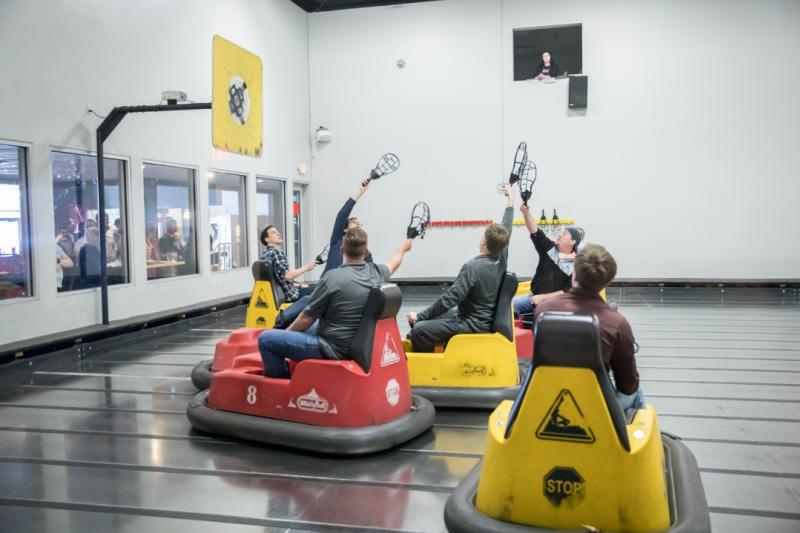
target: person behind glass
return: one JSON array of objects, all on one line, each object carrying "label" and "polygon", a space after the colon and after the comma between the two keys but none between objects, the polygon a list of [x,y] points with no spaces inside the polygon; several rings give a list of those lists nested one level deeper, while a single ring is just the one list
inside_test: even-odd
[{"label": "person behind glass", "polygon": [[146,256],[146,261],[161,261],[162,259],[160,251],[156,228],[151,224],[147,227],[145,236]]},{"label": "person behind glass", "polygon": [[260,260],[270,263],[276,278],[282,289],[287,302],[295,302],[302,297],[310,295],[314,289],[307,284],[301,284],[294,281],[304,274],[313,270],[317,265],[316,261],[310,261],[299,268],[290,270],[287,258],[281,247],[284,243],[281,232],[273,225],[268,225],[262,231],[260,235],[261,242],[266,246]]},{"label": "person behind glass", "polygon": [[70,257],[64,253],[64,249],[57,244],[55,245],[56,263],[56,267],[57,289],[59,293],[63,290],[64,268],[68,269],[72,268],[74,264]]},{"label": "person behind glass", "polygon": [[535,72],[535,79],[542,80],[549,78],[555,78],[560,74],[560,70],[557,64],[552,60],[551,55],[547,50],[542,53],[542,60]]},{"label": "person behind glass", "polygon": [[343,360],[352,359],[350,347],[361,320],[371,289],[385,283],[401,264],[404,256],[412,247],[412,239],[405,239],[387,264],[366,263],[368,236],[362,228],[352,228],[347,230],[342,240],[344,264],[322,277],[307,306],[287,330],[274,329],[266,330],[259,336],[258,345],[264,365],[264,375],[273,378],[290,378],[286,360],[325,359]]},{"label": "person behind glass", "polygon": [[602,355],[606,368],[613,373],[616,396],[629,421],[637,409],[645,408],[645,400],[640,385],[638,372],[635,359],[635,341],[631,326],[625,317],[605,303],[598,293],[614,279],[617,271],[617,265],[613,257],[604,247],[596,244],[587,244],[575,257],[572,289],[568,292],[552,298],[536,306],[535,313],[537,317],[544,312],[570,312],[582,315],[594,315],[598,320],[601,338]]},{"label": "person behind glass", "polygon": [[80,288],[94,287],[99,285],[100,271],[100,235],[98,226],[87,227],[85,244],[80,249],[78,260],[80,275]]},{"label": "person behind glass", "polygon": [[178,230],[178,225],[176,219],[169,217],[165,223],[165,234],[158,240],[158,245],[161,255],[170,260],[177,260],[181,254],[182,250],[181,236]]}]

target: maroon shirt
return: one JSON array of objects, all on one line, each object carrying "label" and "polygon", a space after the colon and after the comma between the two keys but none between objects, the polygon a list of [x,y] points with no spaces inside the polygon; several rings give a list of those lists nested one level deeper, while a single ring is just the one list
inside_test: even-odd
[{"label": "maroon shirt", "polygon": [[574,287],[568,292],[552,298],[536,306],[535,311],[536,318],[545,311],[568,312],[581,315],[593,314],[597,317],[600,329],[602,354],[606,367],[612,371],[617,389],[624,394],[633,394],[639,388],[639,378],[634,355],[634,337],[630,324],[624,316],[609,307],[598,294],[591,292],[579,287]]}]

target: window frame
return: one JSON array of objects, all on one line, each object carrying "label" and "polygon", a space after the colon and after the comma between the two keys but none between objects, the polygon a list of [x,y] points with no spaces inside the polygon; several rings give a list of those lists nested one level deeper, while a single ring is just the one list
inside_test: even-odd
[{"label": "window frame", "polygon": [[[127,261],[127,282],[107,285],[109,290],[115,290],[119,288],[128,288],[135,285],[134,271],[131,267],[132,257],[130,251],[130,226],[132,201],[131,196],[131,156],[112,154],[104,152],[104,160],[109,159],[123,162],[123,176],[121,183],[124,187],[124,199],[126,222],[124,226],[127,230],[129,237],[125,240]],[[54,152],[86,156],[97,158],[97,152],[54,145],[49,145],[48,150],[50,197],[50,201],[52,205],[53,195],[53,161],[52,157]],[[71,295],[91,294],[96,291],[101,291],[101,286],[59,292],[57,288],[55,293],[57,298],[69,297]],[[55,236],[56,225],[53,219],[53,232]]]},{"label": "window frame", "polygon": [[31,188],[29,184],[33,144],[29,142],[0,138],[0,144],[16,147],[23,150],[23,155],[20,159],[20,167],[24,166],[24,176],[21,175],[21,199],[20,203],[22,227],[22,236],[26,243],[25,250],[29,290],[29,295],[24,297],[0,299],[0,306],[27,303],[41,299],[36,282],[38,260],[39,254],[34,254],[33,237],[34,233],[33,228],[35,224],[32,214]]},{"label": "window frame", "polygon": [[[285,178],[269,176],[265,175],[255,174],[255,193],[256,197],[254,202],[255,216],[256,256],[260,260],[263,245],[260,239],[260,235],[261,229],[258,224],[258,218],[260,215],[258,211],[258,179],[266,179],[282,183],[283,226],[282,231],[285,240],[287,233],[288,216],[287,207],[287,191],[289,187],[289,180]],[[284,240],[284,253],[288,253],[288,247]]]},{"label": "window frame", "polygon": [[[208,250],[208,257],[209,261],[207,265],[211,274],[220,274],[236,272],[250,268],[250,256],[248,230],[249,232],[249,215],[247,207],[248,197],[247,185],[251,174],[247,172],[223,169],[214,167],[206,167],[206,194],[207,200],[210,196],[210,188],[211,186],[209,173],[221,173],[238,176],[243,178],[242,188],[243,194],[242,200],[240,208],[244,213],[239,215],[244,225],[242,233],[244,241],[242,245],[245,256],[243,265],[236,268],[213,270],[213,264],[211,261],[211,249]],[[206,218],[206,231],[209,232],[210,216],[210,201],[207,201]]]},{"label": "window frame", "polygon": [[146,258],[145,257],[144,268],[145,273],[144,280],[146,284],[154,283],[177,282],[202,276],[204,273],[201,267],[202,263],[199,256],[200,252],[199,248],[198,221],[198,213],[197,206],[200,205],[200,192],[199,181],[200,169],[199,165],[193,164],[186,164],[145,158],[141,158],[142,200],[140,207],[142,208],[142,235],[146,235],[146,228],[148,221],[146,221],[144,195],[144,168],[147,164],[152,165],[166,166],[186,170],[190,170],[193,172],[194,190],[192,197],[194,211],[192,231],[195,251],[196,272],[179,276],[148,279],[147,272]]}]

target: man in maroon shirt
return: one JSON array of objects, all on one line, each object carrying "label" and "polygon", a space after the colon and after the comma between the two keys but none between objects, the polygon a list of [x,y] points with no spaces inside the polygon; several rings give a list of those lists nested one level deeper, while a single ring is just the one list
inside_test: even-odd
[{"label": "man in maroon shirt", "polygon": [[536,316],[547,311],[570,312],[582,315],[595,315],[598,319],[601,337],[602,355],[606,366],[613,374],[618,399],[629,421],[637,409],[644,408],[645,404],[644,397],[639,385],[639,378],[634,355],[635,351],[635,343],[632,329],[626,318],[608,306],[597,293],[604,288],[614,279],[617,271],[616,262],[604,247],[596,244],[587,244],[575,257],[572,288],[569,292],[552,298],[536,306],[535,311]]}]

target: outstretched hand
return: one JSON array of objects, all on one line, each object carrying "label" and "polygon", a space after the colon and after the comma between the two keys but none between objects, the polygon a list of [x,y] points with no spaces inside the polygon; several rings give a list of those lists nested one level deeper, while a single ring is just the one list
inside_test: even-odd
[{"label": "outstretched hand", "polygon": [[523,204],[520,206],[520,210],[524,215],[528,215],[530,212],[529,206],[525,204]]},{"label": "outstretched hand", "polygon": [[403,242],[400,247],[403,252],[409,252],[412,248],[413,243],[413,239],[412,238],[408,238],[403,241]]},{"label": "outstretched hand", "polygon": [[365,180],[360,183],[358,188],[355,194],[355,199],[357,200],[361,198],[366,192],[369,188],[370,182],[369,180]]}]

